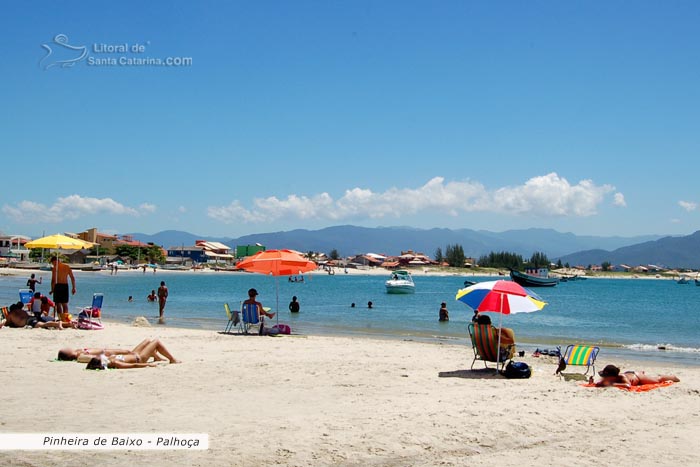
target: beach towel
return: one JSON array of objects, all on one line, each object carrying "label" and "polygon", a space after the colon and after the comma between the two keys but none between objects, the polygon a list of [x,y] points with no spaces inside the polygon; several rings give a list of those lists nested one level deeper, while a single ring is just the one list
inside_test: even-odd
[{"label": "beach towel", "polygon": [[[655,383],[636,386],[633,386],[629,388],[617,386],[614,386],[619,389],[624,390],[630,392],[645,392],[663,387],[667,387],[675,383],[672,381],[664,381],[666,382]],[[594,384],[587,383],[580,386],[587,387],[599,387]]]}]

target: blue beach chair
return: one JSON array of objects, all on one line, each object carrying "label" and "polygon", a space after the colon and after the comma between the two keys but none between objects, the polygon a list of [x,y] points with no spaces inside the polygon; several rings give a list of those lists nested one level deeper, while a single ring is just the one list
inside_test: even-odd
[{"label": "blue beach chair", "polygon": [[33,292],[29,289],[19,289],[19,297],[21,302],[25,305],[26,305],[30,302],[33,297]]},{"label": "blue beach chair", "polygon": [[263,319],[260,315],[257,305],[253,304],[247,304],[243,303],[241,310],[241,319],[239,323],[239,331],[245,334],[248,334],[252,326],[258,325],[256,326],[263,327]]},{"label": "blue beach chair", "polygon": [[80,325],[82,323],[85,329],[101,329],[103,326],[101,321],[103,301],[104,301],[104,294],[100,293],[94,293],[91,305],[83,308],[79,314],[78,320]]}]

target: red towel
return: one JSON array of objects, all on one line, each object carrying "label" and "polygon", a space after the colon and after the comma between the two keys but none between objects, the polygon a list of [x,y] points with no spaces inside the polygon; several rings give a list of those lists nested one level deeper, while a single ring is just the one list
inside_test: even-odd
[{"label": "red towel", "polygon": [[[618,389],[625,390],[629,392],[644,392],[663,387],[667,387],[675,383],[672,381],[664,381],[666,382],[655,383],[636,386],[633,386],[629,388],[624,387],[616,386]],[[598,387],[594,384],[587,383],[580,386],[587,387]]]}]

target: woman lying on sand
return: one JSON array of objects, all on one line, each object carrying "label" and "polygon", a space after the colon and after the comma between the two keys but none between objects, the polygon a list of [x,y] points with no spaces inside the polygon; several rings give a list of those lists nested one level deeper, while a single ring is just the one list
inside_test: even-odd
[{"label": "woman lying on sand", "polygon": [[166,359],[171,363],[181,363],[167,349],[158,339],[145,339],[132,350],[118,349],[94,348],[73,349],[67,348],[59,350],[58,355],[58,360],[69,361],[76,360],[83,363],[91,361],[95,357],[105,356],[108,359],[123,363],[132,364],[146,364],[152,357],[154,361],[161,361]]},{"label": "woman lying on sand", "polygon": [[674,375],[667,375],[649,376],[643,372],[627,371],[621,374],[619,368],[613,365],[608,365],[598,374],[602,377],[601,381],[594,383],[592,376],[589,380],[589,384],[594,384],[598,387],[609,387],[611,386],[629,388],[633,386],[639,386],[649,384],[653,384],[670,381],[677,382],[681,381]]}]

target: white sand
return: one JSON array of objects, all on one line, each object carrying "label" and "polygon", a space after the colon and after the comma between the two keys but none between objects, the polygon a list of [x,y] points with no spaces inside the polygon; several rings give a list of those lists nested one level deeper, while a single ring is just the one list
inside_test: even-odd
[{"label": "white sand", "polygon": [[[699,465],[697,437],[700,432],[700,373],[697,368],[645,368],[648,372],[673,371],[682,383],[645,393],[630,393],[616,389],[594,389],[555,377],[553,360],[524,357],[535,368],[531,380],[507,380],[484,371],[469,371],[472,351],[465,346],[333,337],[271,337],[224,335],[215,332],[157,327],[144,328],[109,323],[104,331],[0,329],[0,370],[4,399],[0,420],[1,433],[32,432],[142,433],[146,432],[209,433],[209,451],[110,451],[106,452],[44,451],[0,451],[0,464],[7,465],[424,465],[562,466],[567,465]],[[132,347],[145,337],[159,337],[183,363],[136,370],[85,371],[82,363],[52,361],[60,347]],[[602,353],[598,367],[610,363]]]}]

